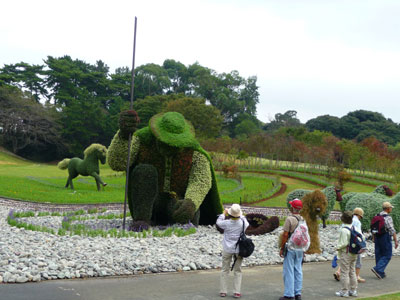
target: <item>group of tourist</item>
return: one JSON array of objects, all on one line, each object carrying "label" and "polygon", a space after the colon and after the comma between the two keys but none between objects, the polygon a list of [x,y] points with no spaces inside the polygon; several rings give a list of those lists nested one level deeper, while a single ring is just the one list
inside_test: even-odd
[{"label": "group of tourist", "polygon": [[[336,248],[338,254],[339,268],[334,274],[335,279],[341,282],[341,289],[335,294],[340,297],[358,296],[357,288],[359,282],[365,282],[365,279],[360,276],[361,264],[361,254],[354,254],[349,251],[349,246],[352,226],[358,233],[362,233],[361,225],[361,221],[364,215],[364,210],[360,208],[356,208],[351,212],[347,211],[343,212],[341,217],[342,225],[340,230]],[[222,244],[223,248],[222,257],[222,268],[220,286],[220,297],[227,297],[227,280],[232,259],[236,260],[232,269],[234,273],[233,298],[241,298],[241,287],[242,275],[241,270],[242,258],[238,256],[238,251],[237,242],[242,231],[246,229],[249,225],[248,221],[243,217],[241,209],[238,204],[233,204],[229,209],[225,209],[223,213],[218,218],[216,223],[218,227],[224,230],[224,234]],[[291,214],[287,217],[283,226],[283,233],[281,238],[279,251],[280,256],[284,258],[283,265],[283,273],[284,291],[283,296],[278,300],[292,299],[301,300],[303,276],[302,269],[302,265],[304,253],[304,249],[299,249],[287,247],[289,239],[301,222],[305,220],[299,215],[302,208],[302,200],[295,199],[289,202]],[[385,270],[392,256],[392,236],[397,250],[398,243],[392,217],[389,215],[392,211],[393,207],[389,202],[384,202],[382,206],[382,211],[378,214],[384,218],[384,224],[383,233],[377,234],[373,234],[373,238],[375,247],[375,258],[376,266],[371,269],[378,279],[382,279],[386,277]]]}]

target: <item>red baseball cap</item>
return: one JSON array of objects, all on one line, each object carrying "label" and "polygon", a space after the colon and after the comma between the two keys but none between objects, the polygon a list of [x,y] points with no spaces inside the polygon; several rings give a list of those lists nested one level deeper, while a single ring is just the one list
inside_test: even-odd
[{"label": "red baseball cap", "polygon": [[288,203],[294,208],[297,209],[302,209],[303,205],[302,206],[302,201],[296,198],[296,199],[293,200]]}]

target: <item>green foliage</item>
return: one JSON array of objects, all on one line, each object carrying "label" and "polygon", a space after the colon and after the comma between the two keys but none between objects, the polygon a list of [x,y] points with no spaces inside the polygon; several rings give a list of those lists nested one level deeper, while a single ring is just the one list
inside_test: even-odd
[{"label": "green foliage", "polygon": [[357,111],[350,112],[341,118],[334,117],[327,115],[317,117],[308,121],[306,125],[309,130],[315,130],[317,129],[323,131],[331,132],[337,137],[351,140],[355,139],[359,142],[369,137],[374,137],[382,141],[391,145],[395,145],[400,139],[400,126],[392,121],[391,119],[386,119],[381,113],[362,110],[355,110]]},{"label": "green foliage", "polygon": [[162,142],[172,147],[197,149],[200,147],[198,142],[195,138],[194,133],[194,129],[191,123],[186,120],[183,115],[177,112],[166,112],[152,117],[150,121],[149,126],[151,132],[157,140]]},{"label": "green foliage", "polygon": [[311,192],[310,190],[301,189],[297,189],[288,194],[288,195],[286,199],[288,209],[290,206],[289,202],[295,199],[300,199],[300,200],[307,194]]},{"label": "green foliage", "polygon": [[244,120],[238,124],[235,128],[234,132],[235,136],[248,136],[257,132],[258,130],[258,128],[256,124],[250,120]]},{"label": "green foliage", "polygon": [[340,201],[340,208],[342,212],[346,210],[346,206],[349,200],[357,194],[356,192],[349,192],[343,195],[342,196],[342,201]]},{"label": "green foliage", "polygon": [[333,186],[329,186],[322,190],[326,197],[328,202],[328,204],[326,208],[325,214],[322,215],[322,218],[327,219],[329,216],[335,205],[337,199],[337,195],[335,191],[335,187]]},{"label": "green foliage", "polygon": [[65,159],[58,164],[58,168],[63,169],[68,168],[68,177],[66,187],[70,186],[74,190],[72,179],[76,178],[78,175],[89,176],[94,177],[97,186],[97,190],[100,190],[100,185],[106,186],[106,184],[102,182],[101,178],[99,176],[100,172],[99,165],[99,159],[102,164],[106,163],[107,150],[105,146],[98,144],[92,144],[84,150],[84,160],[76,157],[69,160]]},{"label": "green foliage", "polygon": [[222,126],[223,119],[221,115],[219,110],[215,107],[210,105],[206,105],[205,99],[188,97],[183,95],[178,95],[176,99],[168,102],[163,110],[165,112],[172,112],[172,111],[181,113],[193,126],[196,132],[196,137],[201,138],[210,138],[215,137],[220,134]]},{"label": "green foliage", "polygon": [[299,126],[301,125],[300,121],[297,117],[297,111],[291,110],[287,110],[284,114],[280,113],[275,114],[275,118],[269,123],[265,125],[264,129],[268,131],[273,131],[278,129],[282,127],[294,127]]},{"label": "green foliage", "polygon": [[[357,193],[347,202],[345,210],[352,211],[357,207],[364,209],[364,215],[362,221],[361,219],[362,227],[362,231],[370,231],[370,223],[373,216],[382,211],[382,203],[389,200],[389,198],[383,195],[376,193]],[[399,230],[400,228],[395,228]]]},{"label": "green foliage", "polygon": [[399,192],[390,199],[390,202],[394,207],[391,214],[392,218],[393,218],[394,226],[396,230],[396,232],[399,232],[400,230],[400,192]]},{"label": "green foliage", "polygon": [[153,214],[152,205],[158,195],[158,184],[157,180],[158,178],[157,171],[154,166],[147,164],[138,164],[130,173],[130,177],[128,191],[128,203],[130,212],[132,217],[134,221],[145,221],[149,222],[151,219]]},{"label": "green foliage", "polygon": [[240,159],[245,159],[249,157],[249,155],[246,151],[242,150],[240,150],[238,155],[237,158]]},{"label": "green foliage", "polygon": [[54,159],[58,154],[63,152],[65,148],[60,137],[57,113],[51,105],[44,106],[36,101],[29,95],[20,91],[0,86],[0,140],[5,147],[14,153],[23,156],[33,159],[41,160],[45,160],[47,155],[50,159]]},{"label": "green foliage", "polygon": [[139,99],[133,103],[133,107],[135,111],[136,111],[140,118],[140,122],[138,125],[138,129],[148,126],[150,118],[157,114],[162,112],[163,107],[166,105],[165,103],[176,98],[172,95],[156,95],[154,96],[147,96],[143,99]]},{"label": "green foliage", "polygon": [[352,176],[346,170],[342,169],[338,171],[337,176],[337,181],[340,189],[342,190],[345,184],[346,183],[352,180]]},{"label": "green foliage", "polygon": [[68,168],[68,165],[70,161],[71,160],[67,158],[65,159],[64,159],[57,164],[57,167],[62,170],[64,170]]}]

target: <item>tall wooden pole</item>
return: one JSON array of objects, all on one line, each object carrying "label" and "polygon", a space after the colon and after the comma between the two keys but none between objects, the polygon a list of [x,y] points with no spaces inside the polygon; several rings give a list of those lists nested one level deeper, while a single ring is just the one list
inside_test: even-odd
[{"label": "tall wooden pole", "polygon": [[[131,150],[132,134],[129,134],[128,143],[128,155],[127,159],[126,176],[125,192],[124,205],[123,224],[122,228],[124,232],[125,230],[126,218],[126,210],[128,194],[129,175],[130,163],[130,154]],[[133,110],[134,87],[135,71],[135,60],[136,40],[137,18],[138,17],[135,17],[134,30],[133,52],[132,67],[132,74],[131,89],[130,106],[130,110]]]}]

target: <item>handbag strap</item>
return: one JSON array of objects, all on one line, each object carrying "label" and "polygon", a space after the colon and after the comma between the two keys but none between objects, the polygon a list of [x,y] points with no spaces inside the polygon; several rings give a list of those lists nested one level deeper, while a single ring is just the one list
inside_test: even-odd
[{"label": "handbag strap", "polygon": [[[243,233],[244,235],[244,226],[245,224],[243,219],[241,217],[242,223],[242,232],[239,237],[235,247],[235,250],[238,246],[238,245],[240,238],[242,235]],[[232,265],[231,270],[232,271],[234,267],[238,257],[239,256],[235,254],[234,259],[234,261]]]}]

